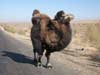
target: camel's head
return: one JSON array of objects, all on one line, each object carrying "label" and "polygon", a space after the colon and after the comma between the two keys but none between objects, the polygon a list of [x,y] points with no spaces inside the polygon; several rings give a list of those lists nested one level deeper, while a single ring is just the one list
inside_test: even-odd
[{"label": "camel's head", "polygon": [[55,20],[57,20],[64,23],[67,22],[69,23],[73,18],[74,20],[74,16],[71,14],[67,14],[63,11],[62,10],[58,12],[57,13],[55,17]]}]

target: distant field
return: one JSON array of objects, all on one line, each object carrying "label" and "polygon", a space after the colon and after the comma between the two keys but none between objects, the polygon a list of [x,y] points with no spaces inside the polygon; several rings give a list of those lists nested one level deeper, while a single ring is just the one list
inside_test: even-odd
[{"label": "distant field", "polygon": [[32,23],[0,23],[0,27],[1,25],[4,29],[5,30],[12,33],[15,33],[26,36],[29,35],[30,30],[32,25],[30,24]]},{"label": "distant field", "polygon": [[[76,38],[80,39],[81,41],[81,43],[86,44],[84,43],[88,42],[92,45],[91,46],[98,48],[100,51],[100,20],[85,20],[87,21],[83,20],[85,21],[75,21],[71,23],[73,31],[73,37]],[[0,23],[0,27],[1,26],[7,31],[12,33],[16,33],[21,35],[28,36],[29,38],[30,31],[32,24],[30,23]]]},{"label": "distant field", "polygon": [[85,43],[88,42],[92,45],[91,46],[98,48],[100,51],[100,21],[98,20],[92,20],[90,21],[81,21],[73,22],[72,24],[73,32],[73,36],[77,37],[75,38],[80,38],[81,39],[81,43]]}]

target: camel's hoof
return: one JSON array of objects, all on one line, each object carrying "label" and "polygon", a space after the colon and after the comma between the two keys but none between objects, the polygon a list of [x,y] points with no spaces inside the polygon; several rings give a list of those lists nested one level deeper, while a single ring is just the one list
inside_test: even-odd
[{"label": "camel's hoof", "polygon": [[38,62],[37,67],[40,68],[42,67],[42,63]]},{"label": "camel's hoof", "polygon": [[51,64],[50,63],[46,65],[46,68],[51,69],[53,68]]}]

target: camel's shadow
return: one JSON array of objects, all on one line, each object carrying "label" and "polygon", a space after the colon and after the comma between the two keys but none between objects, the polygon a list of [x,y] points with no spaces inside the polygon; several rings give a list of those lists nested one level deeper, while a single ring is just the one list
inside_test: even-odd
[{"label": "camel's shadow", "polygon": [[2,57],[3,56],[8,57],[12,59],[14,61],[19,63],[23,63],[32,64],[36,67],[37,66],[37,62],[35,61],[31,58],[22,54],[13,52],[6,51],[2,51],[3,53]]}]

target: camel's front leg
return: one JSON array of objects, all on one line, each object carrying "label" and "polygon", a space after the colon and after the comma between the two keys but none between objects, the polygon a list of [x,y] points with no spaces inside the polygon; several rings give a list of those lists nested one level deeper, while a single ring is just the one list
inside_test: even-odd
[{"label": "camel's front leg", "polygon": [[52,65],[50,63],[50,57],[51,53],[47,51],[46,50],[46,54],[45,55],[47,59],[46,66],[46,68],[52,68]]},{"label": "camel's front leg", "polygon": [[42,62],[41,61],[42,55],[38,54],[37,61],[38,61],[37,66],[38,67],[42,67]]}]

